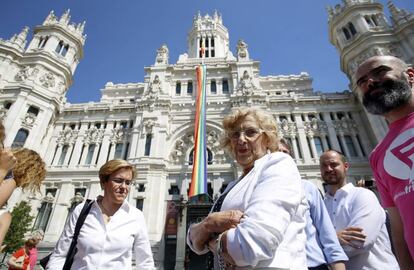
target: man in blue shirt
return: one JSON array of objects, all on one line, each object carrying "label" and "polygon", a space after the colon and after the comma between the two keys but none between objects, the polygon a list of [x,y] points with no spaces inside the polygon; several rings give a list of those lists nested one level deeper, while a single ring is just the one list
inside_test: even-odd
[{"label": "man in blue shirt", "polygon": [[[313,270],[328,270],[330,265],[330,269],[339,270],[345,269],[345,266],[343,262],[348,260],[348,258],[344,252],[338,240],[337,235],[325,206],[323,199],[317,187],[311,182],[304,180],[302,183],[309,207],[305,214],[306,214],[306,225],[305,229],[307,237],[306,249],[308,269]],[[279,151],[291,155],[290,146],[286,140],[281,139],[279,147]]]}]

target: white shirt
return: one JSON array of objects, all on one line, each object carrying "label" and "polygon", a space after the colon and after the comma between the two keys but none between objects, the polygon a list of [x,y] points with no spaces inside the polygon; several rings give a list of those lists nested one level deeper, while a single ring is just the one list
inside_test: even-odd
[{"label": "white shirt", "polygon": [[[151,249],[144,218],[142,212],[136,208],[130,206],[126,200],[109,221],[105,226],[101,210],[95,200],[88,215],[80,231],[77,246],[78,250],[75,256],[71,269],[81,270],[82,269],[132,269],[132,252],[134,252],[136,265],[136,269],[155,269]],[[84,202],[75,208],[69,220],[66,224],[59,240],[48,263],[47,270],[62,269],[74,232],[75,225],[84,204]]]},{"label": "white shirt", "polygon": [[342,246],[349,259],[345,264],[347,269],[399,269],[398,264],[391,250],[391,245],[385,223],[386,215],[373,192],[367,189],[358,187],[354,187],[352,183],[348,183],[336,192],[333,196],[326,192],[325,202],[328,212],[336,231],[342,230],[348,227],[359,227],[363,229],[363,233],[367,236],[362,247],[357,249],[347,245]]},{"label": "white shirt", "polygon": [[[236,228],[227,231],[227,250],[238,266],[236,269],[307,269],[305,245],[306,237],[304,230],[305,224],[304,213],[306,209],[306,201],[301,184],[301,179],[297,167],[291,157],[281,152],[268,154],[255,161],[254,167],[248,174],[238,181],[232,181],[224,192],[228,192],[220,210],[241,210],[245,216]],[[199,254],[207,253],[207,250],[196,250],[191,245],[191,227],[190,227],[187,240],[192,250]]]}]

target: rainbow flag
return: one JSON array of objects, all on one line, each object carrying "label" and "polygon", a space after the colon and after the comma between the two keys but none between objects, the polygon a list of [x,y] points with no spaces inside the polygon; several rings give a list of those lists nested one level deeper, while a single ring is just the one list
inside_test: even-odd
[{"label": "rainbow flag", "polygon": [[197,82],[197,97],[196,104],[195,127],[194,133],[195,143],[194,148],[192,178],[189,193],[189,197],[195,196],[200,194],[207,193],[207,160],[206,137],[206,65],[201,65],[196,68]]}]

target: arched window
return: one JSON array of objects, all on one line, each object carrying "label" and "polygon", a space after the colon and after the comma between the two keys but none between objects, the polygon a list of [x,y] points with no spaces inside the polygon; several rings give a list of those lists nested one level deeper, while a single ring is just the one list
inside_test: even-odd
[{"label": "arched window", "polygon": [[345,26],[343,29],[342,27],[342,30],[347,41],[348,40],[352,37],[351,36],[349,32],[347,28],[346,30]]},{"label": "arched window", "polygon": [[314,137],[314,140],[315,146],[318,156],[321,156],[324,151],[323,145],[320,137]]},{"label": "arched window", "polygon": [[191,81],[189,81],[187,85],[187,94],[192,95],[193,91],[193,82]]},{"label": "arched window", "polygon": [[63,165],[68,151],[69,146],[68,145],[64,145],[62,148],[62,150],[58,163],[58,165]]},{"label": "arched window", "polygon": [[[207,148],[207,164],[209,165],[213,164],[213,155],[210,149]],[[189,160],[188,158],[189,165],[193,165],[194,161],[194,149],[192,149],[189,155]]]},{"label": "arched window", "polygon": [[147,134],[146,137],[145,146],[145,150],[144,154],[145,156],[149,156],[150,154],[151,146],[152,138],[152,134]]},{"label": "arched window", "polygon": [[223,79],[222,84],[222,90],[223,94],[225,94],[229,93],[229,86],[228,81],[227,79]]},{"label": "arched window", "polygon": [[36,107],[32,106],[31,105],[28,109],[27,113],[32,114],[36,116],[38,115],[39,111],[40,110]]},{"label": "arched window", "polygon": [[216,82],[217,81],[213,80],[211,82],[210,88],[211,94],[215,94],[217,93],[217,89]]},{"label": "arched window", "polygon": [[47,42],[49,37],[47,36],[45,37],[41,37],[39,41],[38,48],[44,48]]},{"label": "arched window", "polygon": [[345,143],[349,152],[349,155],[352,157],[356,157],[358,156],[357,153],[355,146],[351,137],[352,136],[346,135],[345,137],[344,135]]},{"label": "arched window", "polygon": [[181,84],[182,83],[178,82],[176,84],[176,95],[181,95]]},{"label": "arched window", "polygon": [[39,209],[39,211],[34,223],[34,230],[38,230],[40,229],[44,231],[46,231],[47,226],[53,209],[53,203],[55,198],[54,198],[56,194],[56,189],[54,188],[50,188],[52,189],[46,189],[46,197],[44,198],[42,203]]},{"label": "arched window", "polygon": [[63,41],[60,41],[57,46],[55,50],[56,54],[57,52],[59,55],[63,47]]},{"label": "arched window", "polygon": [[91,144],[90,146],[89,144],[88,151],[86,159],[85,164],[88,165],[92,163],[93,156],[95,149],[95,144]]},{"label": "arched window", "polygon": [[25,142],[26,141],[29,134],[29,131],[25,129],[21,128],[22,129],[19,129],[13,142],[11,147],[14,148],[19,148],[24,146]]},{"label": "arched window", "polygon": [[66,56],[67,53],[69,48],[69,45],[65,45],[62,49],[61,55],[64,56]]},{"label": "arched window", "polygon": [[122,157],[123,143],[117,143],[115,147],[115,150],[114,159],[120,159]]},{"label": "arched window", "polygon": [[353,22],[349,22],[348,27],[353,37],[356,33],[357,33],[357,32],[353,24],[351,23]]}]

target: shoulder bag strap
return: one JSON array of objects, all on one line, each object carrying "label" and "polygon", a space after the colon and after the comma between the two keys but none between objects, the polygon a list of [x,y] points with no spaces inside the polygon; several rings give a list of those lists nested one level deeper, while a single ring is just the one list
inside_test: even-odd
[{"label": "shoulder bag strap", "polygon": [[76,253],[77,249],[76,247],[78,238],[80,231],[81,228],[89,212],[94,201],[89,199],[87,199],[80,213],[77,221],[75,227],[75,229],[71,244],[66,257],[65,263],[63,267],[63,270],[68,270],[70,269],[73,262],[73,259]]}]

